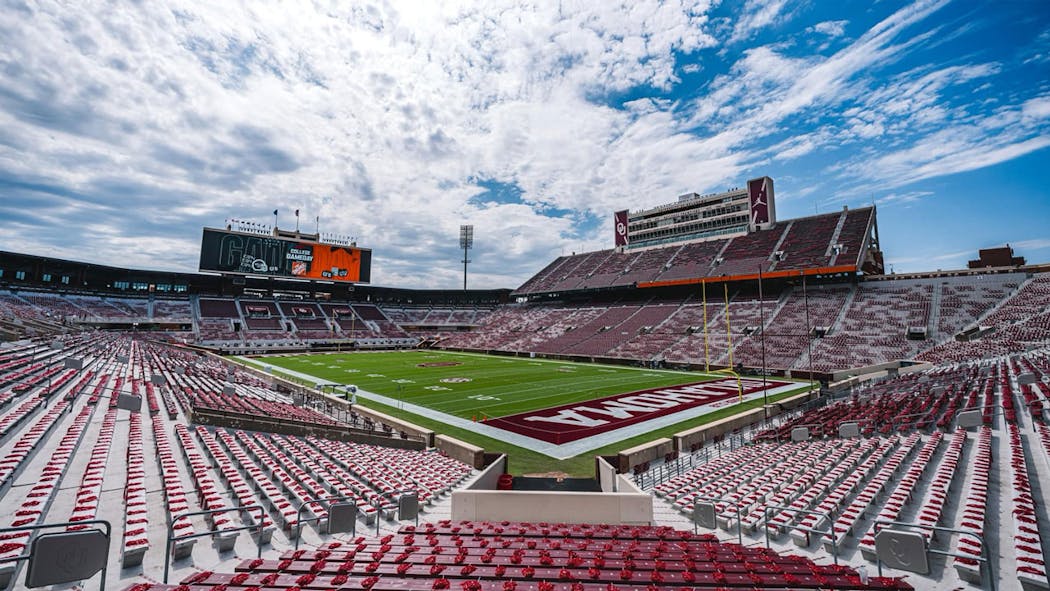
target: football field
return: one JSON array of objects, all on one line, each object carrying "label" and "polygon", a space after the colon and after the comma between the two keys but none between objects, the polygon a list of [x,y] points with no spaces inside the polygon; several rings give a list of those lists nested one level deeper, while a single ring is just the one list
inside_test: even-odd
[{"label": "football field", "polygon": [[[539,457],[529,445],[514,445],[504,438],[484,436],[482,422],[496,423],[502,417],[520,417],[529,412],[555,408],[576,408],[585,403],[596,404],[611,397],[682,385],[726,381],[726,375],[565,362],[561,361],[427,350],[413,351],[293,354],[241,359],[246,363],[272,366],[272,371],[298,380],[321,384],[357,385],[358,389],[383,396],[382,402],[359,396],[359,403],[477,445],[491,451],[508,451],[516,470],[546,471],[560,469],[575,475],[587,475],[594,454],[583,454],[576,463]],[[595,451],[599,453],[613,453],[630,446],[762,405],[753,399],[737,404],[737,395],[733,394],[719,408],[704,417],[622,440]],[[458,428],[446,421],[405,411],[407,406],[418,407],[460,419]],[[806,384],[799,384],[800,388],[770,396],[770,402],[805,389]]]},{"label": "football field", "polygon": [[316,377],[318,381],[355,385],[359,388],[463,418],[499,417],[527,411],[586,401],[615,394],[724,377],[716,374],[676,372],[521,358],[502,357],[439,351],[396,351],[392,352],[296,355],[267,357],[266,363]]}]

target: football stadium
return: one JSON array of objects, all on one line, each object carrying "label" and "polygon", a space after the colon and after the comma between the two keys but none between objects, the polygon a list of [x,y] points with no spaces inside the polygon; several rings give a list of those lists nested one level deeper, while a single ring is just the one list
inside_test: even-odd
[{"label": "football stadium", "polygon": [[[1045,168],[1050,126],[1046,18],[1003,18],[1019,48],[992,43],[1003,27],[949,1],[855,11],[779,0],[688,6],[639,0],[636,5],[460,7],[437,3],[305,7],[18,5],[1,15],[0,148],[0,589],[160,591],[563,591],[1050,590],[1050,266],[1047,261]],[[604,144],[576,144],[599,128]]]},{"label": "football stadium", "polygon": [[[3,489],[3,558],[3,583],[10,586],[99,578],[135,590],[246,588],[649,588],[956,588],[960,585],[1045,588],[1040,481],[1050,453],[1050,323],[1050,265],[1029,265],[1007,248],[983,250],[967,270],[886,275],[875,207],[776,220],[773,180],[763,176],[737,192],[685,198],[654,210],[612,213],[614,248],[557,257],[514,290],[421,290],[369,286],[370,251],[301,232],[204,229],[199,274],[133,270],[9,252],[2,253]],[[57,576],[32,561],[60,560],[81,553],[84,564]],[[696,224],[728,203],[743,214]]]}]

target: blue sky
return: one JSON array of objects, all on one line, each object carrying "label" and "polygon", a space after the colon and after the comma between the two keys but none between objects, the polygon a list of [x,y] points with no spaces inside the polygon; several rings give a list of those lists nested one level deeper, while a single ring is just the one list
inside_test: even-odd
[{"label": "blue sky", "polygon": [[762,175],[774,177],[780,219],[876,203],[886,263],[898,272],[959,268],[981,248],[1009,243],[1031,262],[1050,262],[1050,12],[1040,0],[1004,2],[829,2],[770,0],[623,3],[489,0],[474,2],[234,3],[160,2],[106,4],[7,1],[0,18],[0,249],[140,268],[195,271],[202,226],[221,226],[228,217],[269,223],[276,207],[283,227],[294,226],[293,210],[300,208],[306,228],[320,215],[322,231],[350,235],[374,250],[372,282],[392,286],[451,289],[461,284],[458,225],[475,224],[471,287],[516,287],[561,253],[611,247],[611,211],[666,204],[682,193],[721,191]]}]

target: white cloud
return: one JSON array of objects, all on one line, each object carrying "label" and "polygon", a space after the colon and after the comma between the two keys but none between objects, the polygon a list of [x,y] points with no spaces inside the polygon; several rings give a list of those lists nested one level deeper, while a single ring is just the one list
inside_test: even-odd
[{"label": "white cloud", "polygon": [[[597,2],[492,0],[412,3],[239,4],[174,1],[118,5],[102,14],[95,6],[44,1],[0,12],[0,242],[7,248],[145,268],[195,269],[200,228],[233,216],[269,222],[272,209],[280,208],[282,227],[295,223],[287,213],[299,207],[306,221],[319,214],[323,231],[354,235],[375,251],[373,283],[414,287],[456,287],[461,269],[455,239],[461,222],[478,225],[472,287],[515,287],[561,253],[608,246],[608,212],[666,203],[681,193],[734,187],[761,167],[789,166],[840,149],[826,175],[860,177],[890,187],[999,162],[1045,147],[1049,99],[1037,90],[981,110],[952,94],[1001,79],[1007,66],[996,62],[909,65],[909,71],[887,70],[933,36],[928,20],[945,2],[922,1],[900,8],[830,56],[790,44],[746,46],[763,28],[792,26],[796,16],[787,0],[748,1],[721,30],[711,20],[713,2],[639,0],[620,6]],[[514,200],[479,198],[484,180],[520,188]],[[810,32],[841,38],[847,20],[811,23]],[[715,30],[725,31],[737,45],[715,55]],[[808,181],[794,196],[822,193]],[[980,94],[994,97],[995,83]]]},{"label": "white cloud", "polygon": [[1037,239],[1031,239],[1013,242],[1009,245],[1018,250],[1030,250],[1035,251],[1047,249],[1050,249],[1050,239],[1042,238]]},{"label": "white cloud", "polygon": [[896,205],[902,205],[911,204],[919,201],[924,198],[934,195],[932,191],[910,191],[902,193],[892,193],[882,196],[877,199],[877,204],[881,206]]},{"label": "white cloud", "polygon": [[1022,107],[1022,114],[1024,118],[1035,120],[1038,122],[1043,120],[1050,119],[1050,96],[1043,96],[1031,99],[1025,102]]},{"label": "white cloud", "polygon": [[993,136],[975,126],[951,127],[923,138],[910,147],[869,160],[859,160],[846,168],[860,177],[879,180],[884,188],[893,188],[909,184],[920,180],[975,170],[1010,160],[1050,146],[1050,137],[1018,138],[1018,134],[1003,129],[1001,136]]},{"label": "white cloud", "polygon": [[807,32],[813,32],[822,34],[832,38],[840,37],[844,34],[844,30],[849,21],[845,20],[836,20],[834,21],[824,21],[812,26],[807,29]]},{"label": "white cloud", "polygon": [[[623,111],[602,107],[584,98],[645,85],[667,89],[677,82],[674,52],[694,52],[715,43],[705,31],[708,6],[702,2],[635,2],[619,11],[591,3],[520,4],[509,1],[483,3],[351,4],[337,6],[152,3],[99,14],[91,7],[48,3],[0,15],[7,73],[0,98],[0,124],[32,151],[0,147],[2,174],[16,178],[35,178],[45,170],[48,183],[81,196],[48,196],[61,207],[50,214],[77,215],[93,200],[100,237],[128,231],[120,212],[129,206],[155,221],[195,211],[182,236],[198,236],[201,221],[215,225],[230,215],[267,221],[273,208],[322,216],[324,230],[359,236],[362,244],[375,248],[375,283],[430,287],[450,286],[427,253],[445,244],[461,222],[484,222],[492,233],[489,247],[512,245],[476,284],[513,286],[568,245],[595,240],[581,233],[575,217],[551,217],[550,208],[604,213],[637,191],[633,178],[644,175],[608,153],[609,144],[619,143],[625,151],[643,151],[622,138],[650,141],[661,134],[646,117],[669,107],[654,100]],[[472,179],[490,178],[520,186],[524,205],[470,201],[478,191]],[[194,241],[167,236],[176,260],[195,261]],[[128,264],[151,259],[152,249],[140,259],[102,255],[98,262]],[[13,222],[0,227],[0,240],[13,241],[20,233]],[[22,189],[22,199],[35,198],[39,190]],[[687,175],[674,185],[692,185]]]},{"label": "white cloud", "polygon": [[718,125],[722,130],[722,142],[725,147],[735,147],[756,141],[779,130],[779,125],[786,119],[811,110],[837,105],[868,95],[871,91],[869,80],[859,85],[853,81],[871,68],[891,62],[910,47],[922,40],[922,36],[905,37],[905,31],[945,5],[942,0],[915,3],[882,20],[854,42],[829,57],[792,58],[773,47],[764,46],[746,50],[744,58],[736,63],[731,74],[714,79],[712,91],[697,100],[689,125]]},{"label": "white cloud", "polygon": [[959,261],[966,260],[967,257],[971,257],[974,254],[972,250],[968,250],[964,251],[961,251],[949,253],[945,253],[932,256],[930,260],[941,262],[942,261]]},{"label": "white cloud", "polygon": [[742,15],[738,18],[729,42],[734,43],[748,39],[761,29],[783,20],[783,12],[788,0],[748,0],[745,4]]}]

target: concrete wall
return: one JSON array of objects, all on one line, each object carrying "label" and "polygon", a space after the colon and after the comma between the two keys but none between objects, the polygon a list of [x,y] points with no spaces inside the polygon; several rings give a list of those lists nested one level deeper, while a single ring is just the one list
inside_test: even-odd
[{"label": "concrete wall", "polygon": [[617,492],[616,472],[616,468],[600,457],[596,457],[596,465],[597,479],[603,492]]},{"label": "concrete wall", "polygon": [[483,470],[482,473],[464,490],[496,490],[499,477],[506,472],[507,462],[507,456],[503,455]]},{"label": "concrete wall", "polygon": [[924,371],[934,366],[929,363],[913,363],[899,360],[889,362],[834,372],[832,374],[832,381],[838,382],[856,377],[861,382],[888,376],[895,372],[898,374],[906,374]]},{"label": "concrete wall", "polygon": [[659,458],[663,458],[665,454],[674,451],[674,445],[672,440],[667,438],[663,438],[639,445],[629,449],[621,451],[618,455],[618,471],[622,473],[630,471],[633,466]]},{"label": "concrete wall", "polygon": [[451,520],[520,521],[536,521],[539,515],[546,522],[583,523],[600,523],[634,525],[651,525],[653,521],[652,497],[646,494],[630,493],[606,493],[503,491],[458,490],[452,493]]},{"label": "concrete wall", "polygon": [[761,407],[739,415],[730,417],[674,434],[674,448],[682,452],[687,452],[693,444],[701,444],[705,441],[762,420],[765,416],[765,412]]},{"label": "concrete wall", "polygon": [[[548,522],[581,523],[602,523],[636,525],[648,525],[653,523],[652,497],[637,488],[629,478],[615,473],[613,467],[603,460],[599,460],[599,466],[604,465],[606,469],[602,470],[603,492],[496,491],[499,476],[506,472],[507,455],[503,455],[485,469],[470,487],[452,492],[451,513],[452,520],[521,521],[536,521],[538,515]],[[607,490],[604,481],[609,480]]]},{"label": "concrete wall", "polygon": [[[729,417],[674,434],[674,449],[684,453],[689,451],[692,444],[697,443],[701,444],[705,441],[746,426],[763,420],[767,414],[763,408],[757,408],[743,414]],[[792,396],[770,405],[769,410],[769,416],[773,417],[806,403],[818,395],[817,391],[811,391]]]},{"label": "concrete wall", "polygon": [[624,493],[647,494],[641,488],[637,486],[632,478],[625,474],[619,474],[616,476],[617,480],[617,490]]},{"label": "concrete wall", "polygon": [[445,435],[436,435],[434,439],[436,448],[453,458],[468,464],[476,469],[480,469],[484,467],[484,449]]}]

